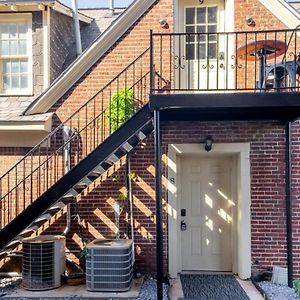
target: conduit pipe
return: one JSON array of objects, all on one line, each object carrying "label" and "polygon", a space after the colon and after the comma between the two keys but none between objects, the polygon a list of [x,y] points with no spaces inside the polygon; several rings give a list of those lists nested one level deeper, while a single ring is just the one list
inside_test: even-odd
[{"label": "conduit pipe", "polygon": [[133,213],[133,203],[132,190],[132,186],[131,177],[129,176],[131,172],[131,161],[130,154],[128,154],[127,157],[127,176],[128,194],[129,205],[130,215],[130,225],[132,244],[132,265],[134,264],[135,260],[135,255],[134,236],[134,232]]},{"label": "conduit pipe", "polygon": [[[70,169],[70,140],[69,142],[70,134],[70,128],[66,126],[64,126],[63,129],[63,143],[64,147],[63,150],[64,170],[64,174],[68,173]],[[70,203],[68,203],[67,206],[66,222],[66,226],[62,234],[64,236],[65,236],[69,233],[71,225],[71,210]]]}]

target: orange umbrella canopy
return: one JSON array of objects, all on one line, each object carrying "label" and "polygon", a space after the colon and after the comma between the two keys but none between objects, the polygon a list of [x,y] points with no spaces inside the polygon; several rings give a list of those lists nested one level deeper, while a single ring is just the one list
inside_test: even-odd
[{"label": "orange umbrella canopy", "polygon": [[242,46],[237,50],[237,57],[240,59],[249,61],[253,61],[259,58],[259,53],[265,53],[265,55],[267,59],[273,58],[281,55],[286,52],[287,48],[287,44],[282,41],[274,40],[258,40]]}]

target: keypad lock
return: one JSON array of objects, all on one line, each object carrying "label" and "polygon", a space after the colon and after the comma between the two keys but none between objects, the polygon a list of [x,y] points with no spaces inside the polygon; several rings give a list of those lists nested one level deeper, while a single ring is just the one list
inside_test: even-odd
[{"label": "keypad lock", "polygon": [[181,231],[186,231],[187,227],[185,222],[183,219],[181,222]]}]

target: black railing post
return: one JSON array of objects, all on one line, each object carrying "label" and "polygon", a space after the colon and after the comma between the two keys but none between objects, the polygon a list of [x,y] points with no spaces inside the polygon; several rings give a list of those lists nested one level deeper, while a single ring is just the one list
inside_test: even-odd
[{"label": "black railing post", "polygon": [[154,110],[154,118],[155,152],[155,184],[156,206],[156,261],[157,283],[157,300],[163,300],[163,238],[162,215],[162,192],[161,169],[161,154],[160,121],[160,115],[159,110]]},{"label": "black railing post", "polygon": [[153,55],[153,32],[154,31],[150,30],[150,94],[152,94],[154,89],[154,67],[153,62],[154,64]]},{"label": "black railing post", "polygon": [[292,237],[292,210],[291,187],[291,174],[292,176],[291,163],[291,122],[287,122],[285,127],[286,153],[285,152],[286,158],[286,177],[285,179],[286,183],[285,187],[286,193],[286,223],[287,245],[287,256],[288,276],[288,284],[291,289],[293,286],[293,260]]}]

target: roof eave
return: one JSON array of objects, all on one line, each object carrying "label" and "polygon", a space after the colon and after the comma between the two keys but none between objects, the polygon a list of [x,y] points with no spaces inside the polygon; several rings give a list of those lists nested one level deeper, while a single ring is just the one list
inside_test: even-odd
[{"label": "roof eave", "polygon": [[[57,11],[72,18],[73,18],[72,9],[56,0],[45,0],[41,1],[10,1],[0,3],[0,12],[9,12],[40,11],[44,11],[46,6],[48,6]],[[89,24],[93,21],[93,18],[89,17],[82,13],[78,12],[79,20],[82,22]]]},{"label": "roof eave", "polygon": [[120,18],[117,19],[94,43],[94,44],[79,56],[61,76],[57,78],[49,88],[41,95],[37,99],[33,104],[28,107],[24,113],[25,115],[47,112],[49,108],[69,90],[93,65],[101,57],[111,48],[113,44],[119,40],[122,36],[147,10],[156,0],[140,0],[135,2],[123,12]]}]

